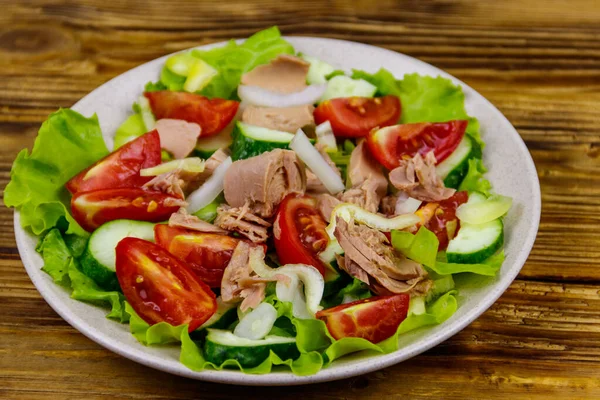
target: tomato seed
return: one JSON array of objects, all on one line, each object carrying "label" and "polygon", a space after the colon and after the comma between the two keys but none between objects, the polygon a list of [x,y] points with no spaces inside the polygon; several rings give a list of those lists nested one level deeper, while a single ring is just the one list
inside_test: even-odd
[{"label": "tomato seed", "polygon": [[153,200],[152,199],[148,205],[147,210],[149,212],[154,212],[158,208],[158,204]]},{"label": "tomato seed", "polygon": [[138,197],[132,201],[131,204],[136,207],[142,207],[144,202],[144,198],[142,197]]}]

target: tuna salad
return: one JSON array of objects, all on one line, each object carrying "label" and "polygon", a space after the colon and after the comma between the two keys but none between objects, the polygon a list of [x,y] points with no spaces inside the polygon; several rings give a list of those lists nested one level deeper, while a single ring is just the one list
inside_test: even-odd
[{"label": "tuna salad", "polygon": [[50,278],[70,292],[73,298],[111,309],[108,317],[128,325],[135,338],[146,345],[181,345],[181,362],[193,370],[233,368],[249,373],[268,373],[276,366],[300,375],[314,374],[348,353],[364,350],[385,354],[399,349],[398,335],[427,326],[441,324],[457,310],[460,285],[455,284],[454,274],[495,276],[503,263],[504,217],[512,205],[511,198],[493,193],[485,172],[478,120],[466,114],[462,89],[446,78],[407,74],[399,79],[390,71],[345,70],[295,50],[273,27],[239,43],[232,41],[219,48],[181,52],[168,57],[157,82],[149,82],[114,135],[114,147],[107,149],[96,115],[88,118],[70,109],[57,110],[42,126],[31,153],[24,149],[15,160],[4,196],[6,205],[18,208],[23,227],[39,237],[38,249]]}]

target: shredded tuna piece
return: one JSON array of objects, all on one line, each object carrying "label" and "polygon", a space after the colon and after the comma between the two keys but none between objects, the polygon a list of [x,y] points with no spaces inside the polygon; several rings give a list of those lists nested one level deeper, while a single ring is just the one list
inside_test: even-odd
[{"label": "shredded tuna piece", "polygon": [[222,205],[217,208],[217,216],[214,222],[216,226],[227,230],[237,232],[243,235],[253,242],[256,243],[264,243],[268,238],[268,229],[272,224],[250,212],[246,203],[245,207],[237,208],[233,208],[227,205]]},{"label": "shredded tuna piece", "polygon": [[317,207],[319,211],[325,220],[325,221],[330,222],[333,209],[338,205],[342,203],[339,199],[331,195],[327,194],[322,194],[317,196]]},{"label": "shredded tuna piece", "polygon": [[337,264],[340,269],[345,271],[351,276],[369,285],[369,276],[360,266],[350,259],[340,255],[336,255]]},{"label": "shredded tuna piece", "polygon": [[389,175],[390,182],[397,188],[407,193],[409,196],[422,201],[433,202],[444,200],[450,197],[455,193],[455,189],[446,188],[441,178],[437,176],[435,167],[436,161],[433,152],[429,152],[424,158],[418,153],[411,159],[400,161],[400,166],[391,171]]},{"label": "shredded tuna piece", "polygon": [[[329,192],[319,178],[311,171],[307,169],[306,172],[307,182],[306,187],[306,191],[312,194],[329,193]],[[341,173],[339,169],[335,164],[325,149],[326,148],[322,143],[317,143],[315,147],[331,168],[335,171],[337,175],[341,177]]]},{"label": "shredded tuna piece", "polygon": [[386,196],[381,200],[380,205],[381,212],[388,217],[395,216],[396,212],[395,212],[398,199],[399,198],[397,194],[393,195],[390,195]]},{"label": "shredded tuna piece", "polygon": [[283,54],[274,59],[268,64],[258,66],[249,72],[245,73],[241,78],[242,85],[257,86],[275,92],[286,94],[301,91],[306,87],[306,78],[310,64],[302,59],[291,55]]},{"label": "shredded tuna piece", "polygon": [[[252,278],[256,276],[249,263],[250,252],[254,249],[251,245],[243,241],[240,241],[233,252],[231,259],[224,271],[223,278],[221,284],[221,297],[224,302],[229,303],[243,302],[240,306],[243,312],[249,308],[253,308],[260,304],[264,298],[266,283],[261,281],[253,281]],[[262,249],[257,250],[262,252]]]},{"label": "shredded tuna piece", "polygon": [[[336,228],[334,234],[345,253],[344,263],[349,272],[354,271],[353,275],[359,279],[364,278],[364,274],[356,272],[353,268],[360,268],[370,277],[369,281],[376,287],[380,286],[392,293],[403,293],[411,291],[415,286],[426,277],[426,273],[420,264],[412,261],[394,251],[386,237],[381,232],[363,225],[357,225],[352,221],[348,224],[344,219],[337,217],[336,222]],[[349,260],[357,265],[349,267]]]},{"label": "shredded tuna piece", "polygon": [[315,124],[313,114],[314,106],[309,104],[301,106],[278,108],[259,107],[251,106],[246,107],[242,115],[242,121],[249,124],[285,132],[295,133],[297,130],[306,126],[311,126]]},{"label": "shredded tuna piece", "polygon": [[229,232],[227,231],[207,222],[202,220],[195,216],[188,213],[186,209],[182,207],[178,211],[177,213],[172,214],[170,218],[168,223],[170,227],[175,227],[198,231],[200,232],[225,234]]},{"label": "shredded tuna piece", "polygon": [[355,187],[354,187],[343,192],[340,197],[341,202],[350,203],[355,204],[368,211],[374,213],[378,210],[381,197],[377,193],[377,187],[378,183],[374,178],[369,178]]},{"label": "shredded tuna piece", "polygon": [[361,140],[352,152],[348,167],[348,177],[353,187],[355,187],[368,180],[373,180],[372,184],[378,198],[381,199],[387,193],[388,182],[382,171],[380,164],[372,157],[365,143],[365,140]]},{"label": "shredded tuna piece", "polygon": [[156,176],[144,185],[145,188],[158,191],[181,198],[185,198],[184,188],[186,185],[186,181],[182,178],[186,174],[180,169],[175,169],[175,170]]},{"label": "shredded tuna piece", "polygon": [[306,186],[306,177],[304,168],[293,151],[276,149],[248,159],[235,161],[226,172],[224,183],[224,193],[227,203],[233,207],[242,207],[247,204],[251,212],[263,218],[271,217],[275,213],[277,205],[290,193],[304,194]]},{"label": "shredded tuna piece", "polygon": [[266,284],[273,281],[277,281],[290,282],[290,278],[286,275],[276,274],[271,278],[264,278],[257,275],[252,269],[250,262],[251,257],[258,256],[263,260],[265,256],[264,249],[259,246],[254,246],[243,241],[240,241],[233,252],[231,259],[224,271],[223,278],[221,284],[221,296],[223,301],[227,303],[237,303],[241,301],[240,308],[243,313],[250,308],[255,308],[264,300],[265,296]]}]

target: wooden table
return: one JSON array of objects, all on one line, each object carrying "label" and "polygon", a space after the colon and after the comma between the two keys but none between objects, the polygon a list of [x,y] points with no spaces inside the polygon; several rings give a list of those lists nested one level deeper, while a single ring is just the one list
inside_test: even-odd
[{"label": "wooden table", "polygon": [[533,251],[517,280],[495,305],[464,331],[427,353],[391,368],[352,379],[303,387],[254,389],[197,382],[152,370],[105,350],[70,327],[42,300],[23,269],[14,241],[12,210],[0,209],[0,398],[85,399],[116,398],[292,398],[434,398],[438,399],[505,398],[600,398],[600,1],[497,0],[477,1],[298,1],[198,1],[26,0],[0,3],[0,187],[6,186],[12,161],[20,149],[32,144],[41,122],[58,107],[67,107],[109,79],[137,65],[176,50],[233,37],[243,37],[276,23],[285,34],[333,37],[368,43],[408,54],[439,67],[461,79],[492,101],[517,128],[533,155],[542,186],[543,208],[539,234]]}]

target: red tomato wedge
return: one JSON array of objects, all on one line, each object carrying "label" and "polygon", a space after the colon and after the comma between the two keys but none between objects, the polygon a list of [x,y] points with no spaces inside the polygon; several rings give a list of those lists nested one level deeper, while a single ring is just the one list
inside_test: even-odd
[{"label": "red tomato wedge", "polygon": [[216,297],[209,287],[195,276],[189,267],[158,245],[141,239],[128,237],[120,241],[116,248],[116,274],[120,285],[127,300],[139,316],[149,324],[155,324],[163,321],[175,326],[187,324],[190,333],[209,319],[217,310]]},{"label": "red tomato wedge", "polygon": [[438,163],[447,158],[457,147],[464,135],[468,122],[464,120],[456,120],[442,123],[419,123],[395,125],[371,131],[367,138],[368,147],[372,154],[382,165],[391,170],[398,166],[400,159],[404,156],[412,157],[418,153],[424,155],[433,150]]},{"label": "red tomato wedge", "polygon": [[155,226],[155,239],[156,243],[187,264],[196,275],[200,279],[212,288],[216,288],[220,287],[223,274],[225,268],[228,264],[235,248],[241,239],[236,238],[220,234],[206,233],[184,229],[171,227],[167,225],[160,224]]},{"label": "red tomato wedge", "polygon": [[329,120],[333,131],[334,135],[340,137],[362,137],[367,135],[373,129],[377,127],[383,127],[395,124],[399,121],[401,112],[401,106],[399,97],[389,95],[381,97],[373,98],[360,97],[336,98],[322,102],[314,111],[315,124],[319,124]]},{"label": "red tomato wedge", "polygon": [[153,167],[161,163],[161,152],[160,139],[157,131],[153,130],[126,144],[81,172],[66,183],[66,187],[72,194],[103,189],[111,189],[127,187],[140,187],[153,177],[142,177],[139,173],[141,169]]},{"label": "red tomato wedge", "polygon": [[316,318],[324,321],[330,334],[337,340],[346,337],[356,337],[363,338],[373,343],[378,343],[390,337],[396,332],[399,325],[407,316],[410,298],[408,294],[403,293],[389,296],[380,296],[356,301],[320,311],[316,314]]},{"label": "red tomato wedge", "polygon": [[213,136],[223,130],[235,116],[239,106],[239,102],[235,101],[216,98],[210,99],[197,94],[171,91],[157,91],[155,92],[145,92],[144,95],[149,100],[152,111],[157,119],[167,118],[183,120],[199,124],[201,128],[201,137]]},{"label": "red tomato wedge", "polygon": [[451,198],[435,203],[433,202],[422,205],[415,213],[421,218],[421,225],[425,227],[436,235],[439,241],[439,250],[446,250],[450,237],[454,237],[460,228],[460,223],[456,216],[456,209],[462,204],[467,202],[468,198],[468,194],[466,191],[456,192]]},{"label": "red tomato wedge", "polygon": [[158,192],[147,191],[137,188],[122,188],[118,189],[107,189],[78,193],[71,198],[71,208],[74,219],[86,230],[91,232],[106,222],[118,219],[125,219],[158,222],[166,220],[184,204],[181,199]]},{"label": "red tomato wedge", "polygon": [[327,224],[316,208],[316,199],[306,196],[289,195],[280,203],[274,226],[274,241],[275,249],[281,264],[290,264],[301,263],[313,266],[323,274],[325,273],[325,267],[317,255],[326,248],[329,238],[326,229]]}]

